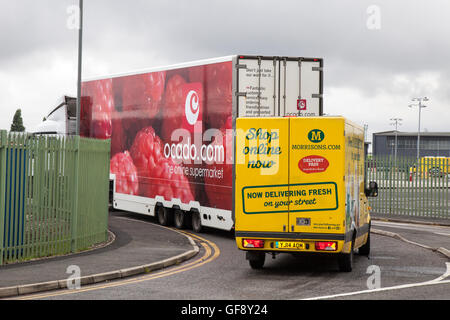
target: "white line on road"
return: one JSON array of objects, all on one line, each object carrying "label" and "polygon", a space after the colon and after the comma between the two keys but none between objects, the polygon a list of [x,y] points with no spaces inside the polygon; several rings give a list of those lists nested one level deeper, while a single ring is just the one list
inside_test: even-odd
[{"label": "white line on road", "polygon": [[442,232],[449,231],[450,227],[444,226],[422,225],[416,225],[405,223],[392,222],[376,221],[372,221],[373,225],[390,227],[403,229],[410,230],[415,230],[432,232],[434,233],[438,231],[444,231]]},{"label": "white line on road", "polygon": [[378,292],[394,290],[409,288],[424,286],[450,283],[450,280],[443,280],[450,276],[450,262],[446,262],[446,271],[444,274],[437,278],[429,281],[418,283],[401,285],[389,287],[375,289],[371,289],[359,291],[344,293],[332,295],[316,297],[304,299],[301,300],[314,300],[329,299],[342,297],[363,294],[368,294]]},{"label": "white line on road", "polygon": [[450,233],[446,233],[434,232],[435,234],[439,235],[450,236]]}]

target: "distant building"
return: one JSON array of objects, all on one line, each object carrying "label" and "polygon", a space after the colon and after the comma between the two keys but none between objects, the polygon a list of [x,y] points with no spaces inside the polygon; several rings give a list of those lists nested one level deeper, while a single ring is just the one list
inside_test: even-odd
[{"label": "distant building", "polygon": [[[420,156],[439,156],[450,157],[450,132],[420,132]],[[388,131],[384,132],[373,133],[372,148],[372,155],[394,155],[395,151],[395,131]],[[403,132],[397,131],[397,155],[400,156],[417,157],[417,132]]]}]

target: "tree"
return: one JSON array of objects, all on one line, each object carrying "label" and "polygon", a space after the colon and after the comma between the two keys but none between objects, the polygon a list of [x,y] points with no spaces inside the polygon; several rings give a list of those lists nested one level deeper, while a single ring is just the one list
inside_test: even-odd
[{"label": "tree", "polygon": [[21,109],[17,109],[14,115],[13,120],[10,131],[15,132],[23,132],[25,131],[25,127],[23,125],[23,120],[21,114]]}]

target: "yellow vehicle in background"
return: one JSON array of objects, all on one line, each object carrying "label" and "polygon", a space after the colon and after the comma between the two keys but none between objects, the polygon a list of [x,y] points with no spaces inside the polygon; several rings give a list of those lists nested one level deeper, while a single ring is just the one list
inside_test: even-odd
[{"label": "yellow vehicle in background", "polygon": [[281,253],[323,253],[336,255],[340,271],[352,271],[353,253],[357,249],[360,254],[368,255],[370,251],[370,230],[371,224],[367,196],[377,196],[377,184],[372,181],[366,189],[364,158],[364,130],[342,117],[325,117],[293,118],[240,118],[236,119],[235,198],[235,234],[238,248],[246,251],[246,257],[252,268],[263,268],[266,253],[274,255]]},{"label": "yellow vehicle in background", "polygon": [[431,177],[442,177],[448,175],[450,171],[450,157],[444,157],[424,156],[426,157],[421,157],[419,162],[418,171],[415,165],[410,168],[410,174],[419,174],[422,178]]}]

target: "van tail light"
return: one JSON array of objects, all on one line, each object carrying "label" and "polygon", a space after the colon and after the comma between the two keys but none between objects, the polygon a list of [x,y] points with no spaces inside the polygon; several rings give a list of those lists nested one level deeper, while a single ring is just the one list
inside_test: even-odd
[{"label": "van tail light", "polygon": [[321,241],[319,242],[315,242],[315,249],[318,251],[336,251],[337,249],[337,242]]},{"label": "van tail light", "polygon": [[242,242],[244,248],[263,248],[264,246],[264,240],[256,239],[243,239]]}]

